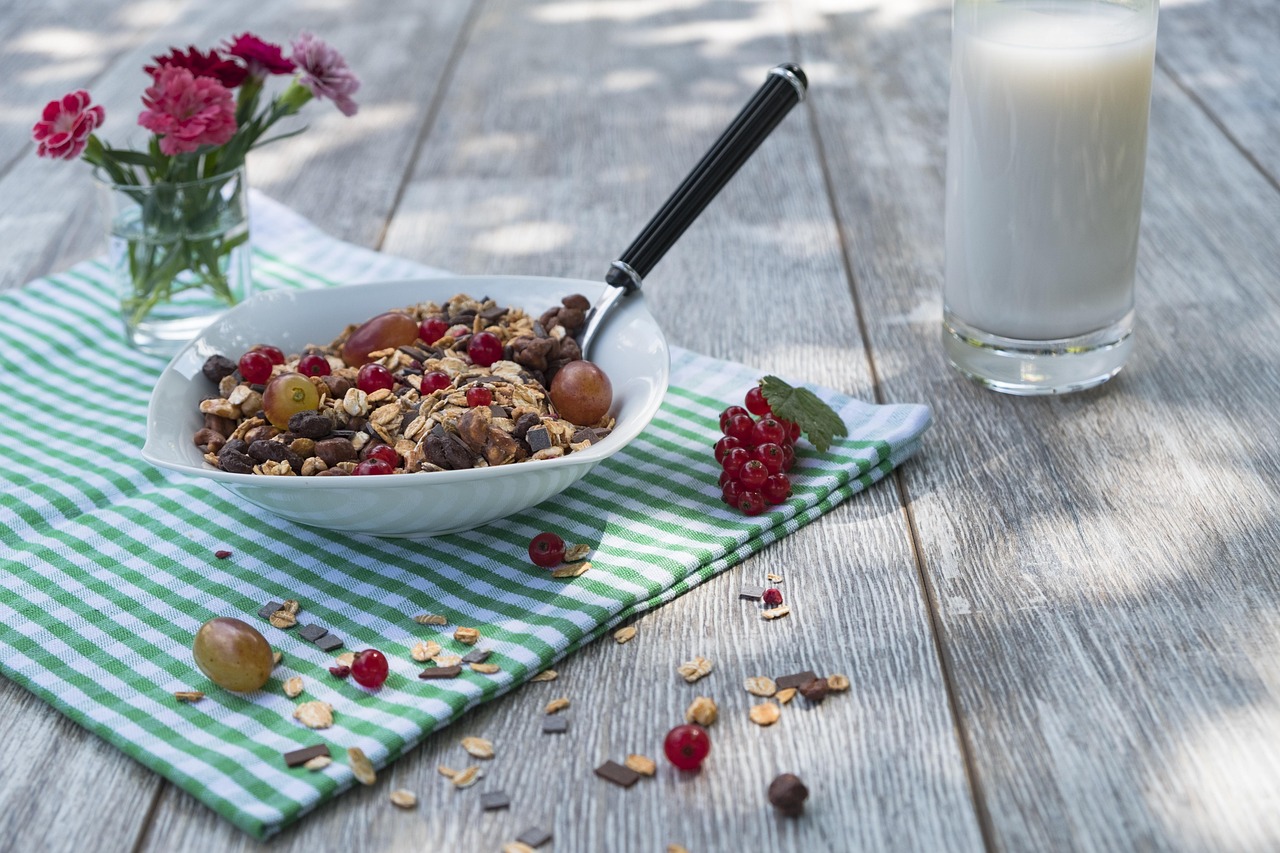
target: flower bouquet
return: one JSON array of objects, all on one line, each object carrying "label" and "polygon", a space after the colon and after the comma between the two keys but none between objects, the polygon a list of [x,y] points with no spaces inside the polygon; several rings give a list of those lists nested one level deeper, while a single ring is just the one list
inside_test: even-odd
[{"label": "flower bouquet", "polygon": [[[80,158],[94,166],[107,208],[112,261],[118,282],[126,334],[133,345],[159,354],[175,350],[221,311],[245,297],[249,291],[247,189],[244,169],[245,157],[253,148],[302,132],[303,128],[268,136],[268,132],[278,121],[296,114],[312,98],[330,99],[345,116],[355,115],[358,80],[338,51],[307,32],[293,40],[289,57],[282,48],[247,32],[210,51],[172,49],[143,68],[152,80],[143,95],[138,124],[150,132],[144,151],[112,147],[95,135],[106,115],[82,89],[49,103],[32,130],[38,156],[70,160]],[[268,77],[292,74],[292,80],[278,95],[266,101],[264,91]]]}]

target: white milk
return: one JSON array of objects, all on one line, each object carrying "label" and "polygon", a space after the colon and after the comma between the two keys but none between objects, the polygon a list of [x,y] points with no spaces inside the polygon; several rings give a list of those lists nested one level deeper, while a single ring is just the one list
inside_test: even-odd
[{"label": "white milk", "polygon": [[1115,323],[1131,310],[1155,40],[1155,8],[1138,11],[1094,0],[957,0],[954,14],[947,178],[946,301],[951,315],[985,333],[1026,340],[1048,340],[1083,335]]}]

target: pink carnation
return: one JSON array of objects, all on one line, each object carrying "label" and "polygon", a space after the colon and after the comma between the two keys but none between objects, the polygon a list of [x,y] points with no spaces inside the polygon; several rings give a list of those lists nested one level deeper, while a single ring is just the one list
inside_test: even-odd
[{"label": "pink carnation", "polygon": [[351,116],[357,112],[358,106],[351,97],[360,87],[360,81],[351,70],[340,53],[321,39],[307,32],[303,32],[292,42],[293,60],[300,68],[299,81],[314,97],[331,99],[344,115]]},{"label": "pink carnation", "polygon": [[145,109],[139,116],[138,123],[161,137],[159,143],[162,154],[171,155],[193,152],[203,145],[223,145],[236,133],[235,106],[230,90],[211,77],[195,76],[186,68],[167,66],[158,69],[155,75],[155,85],[147,88],[143,97]]},{"label": "pink carnation", "polygon": [[33,126],[32,135],[34,141],[38,143],[37,156],[73,160],[80,156],[92,132],[105,121],[105,112],[101,106],[90,107],[91,97],[85,90],[76,90],[60,99],[49,102],[43,110],[42,119]]}]

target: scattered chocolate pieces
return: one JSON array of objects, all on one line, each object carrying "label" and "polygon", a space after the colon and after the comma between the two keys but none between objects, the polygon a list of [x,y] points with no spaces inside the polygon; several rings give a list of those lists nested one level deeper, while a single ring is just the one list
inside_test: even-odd
[{"label": "scattered chocolate pieces", "polygon": [[257,615],[264,620],[269,620],[271,616],[283,607],[282,602],[270,601],[257,610]]},{"label": "scattered chocolate pieces", "polygon": [[517,842],[536,848],[545,844],[551,840],[553,836],[551,831],[538,827],[530,827],[520,834],[517,838]]},{"label": "scattered chocolate pieces", "polygon": [[541,450],[549,449],[553,445],[546,426],[536,426],[529,429],[525,435],[525,440],[529,444],[531,451],[535,453]]},{"label": "scattered chocolate pieces", "polygon": [[289,767],[296,767],[304,765],[313,758],[320,756],[331,756],[330,750],[327,744],[319,744],[283,753],[284,763]]},{"label": "scattered chocolate pieces", "polygon": [[425,668],[418,676],[421,679],[437,679],[452,678],[458,676],[462,669],[460,665],[455,665],[451,666],[438,666]]},{"label": "scattered chocolate pieces", "polygon": [[555,734],[563,733],[567,731],[569,723],[569,718],[565,716],[546,716],[542,721],[542,733]]},{"label": "scattered chocolate pieces", "polygon": [[314,644],[323,651],[332,651],[345,645],[342,640],[334,634],[327,633],[315,641]]},{"label": "scattered chocolate pieces", "polygon": [[812,671],[804,671],[780,677],[775,680],[776,687],[780,690],[790,688],[798,688],[809,682],[818,679],[816,673]]},{"label": "scattered chocolate pieces", "polygon": [[299,632],[299,636],[310,642],[315,642],[328,633],[327,629],[317,625],[312,624],[303,626]]},{"label": "scattered chocolate pieces", "polygon": [[214,556],[218,559],[226,559],[232,555],[232,551],[223,549],[221,549],[214,552]]},{"label": "scattered chocolate pieces", "polygon": [[778,776],[771,783],[768,790],[768,799],[783,815],[790,817],[798,817],[803,811],[804,803],[808,796],[808,790],[799,778],[793,774],[786,773]]},{"label": "scattered chocolate pieces", "polygon": [[509,808],[511,802],[509,797],[501,790],[483,792],[480,798],[481,806],[484,811],[489,811]]},{"label": "scattered chocolate pieces", "polygon": [[764,587],[743,587],[739,594],[739,599],[752,600],[760,600],[763,596],[765,589]]},{"label": "scattered chocolate pieces", "polygon": [[492,650],[488,649],[474,649],[461,657],[462,662],[470,664],[477,663],[483,663],[492,655]]},{"label": "scattered chocolate pieces", "polygon": [[609,760],[593,770],[596,775],[608,781],[625,788],[629,788],[639,780],[640,774],[631,768],[613,761]]}]

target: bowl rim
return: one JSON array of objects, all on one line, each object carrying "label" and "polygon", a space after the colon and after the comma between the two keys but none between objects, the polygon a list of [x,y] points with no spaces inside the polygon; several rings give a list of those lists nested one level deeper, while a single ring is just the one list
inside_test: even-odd
[{"label": "bowl rim", "polygon": [[[559,287],[572,286],[578,291],[608,287],[602,282],[543,276],[485,274],[429,276],[298,289],[276,289],[260,292],[231,308],[181,348],[166,365],[156,383],[148,403],[146,437],[140,454],[144,460],[158,467],[219,482],[229,487],[266,487],[287,489],[326,490],[358,488],[391,489],[422,485],[422,481],[412,475],[401,474],[377,477],[360,477],[353,483],[349,477],[276,477],[228,472],[202,463],[198,465],[155,451],[160,441],[155,431],[158,420],[155,415],[163,380],[175,372],[174,366],[202,343],[213,326],[240,313],[258,310],[261,304],[284,298],[279,294],[302,295],[325,295],[336,299],[362,288],[404,286],[423,284],[438,285],[445,281],[464,283],[502,280],[512,282],[553,284]],[[644,304],[642,292],[637,291],[628,297],[628,310],[641,310],[651,321],[663,354],[655,380],[656,389],[646,406],[623,426],[612,430],[608,436],[584,450],[547,460],[531,460],[539,467],[567,468],[593,465],[615,454],[637,437],[652,421],[665,398],[670,376],[670,346],[663,331]],[[441,485],[535,473],[524,463],[457,470],[413,472],[430,475],[430,483]],[[607,325],[599,334],[608,337]]]}]

